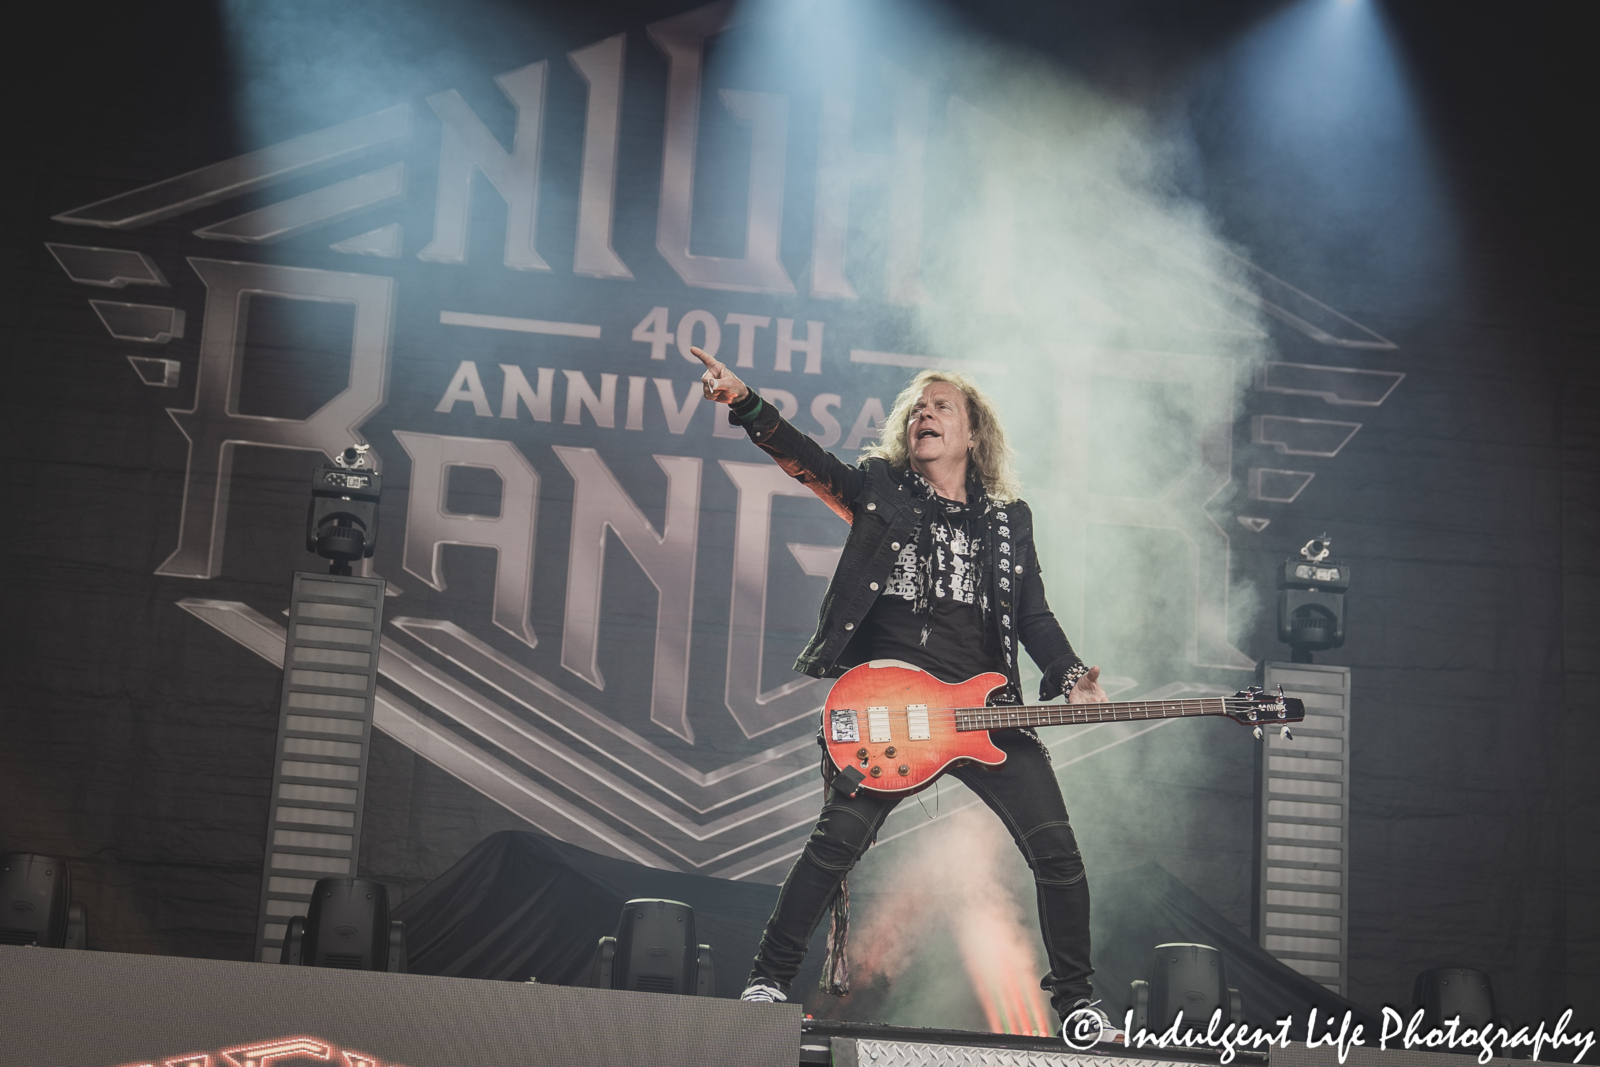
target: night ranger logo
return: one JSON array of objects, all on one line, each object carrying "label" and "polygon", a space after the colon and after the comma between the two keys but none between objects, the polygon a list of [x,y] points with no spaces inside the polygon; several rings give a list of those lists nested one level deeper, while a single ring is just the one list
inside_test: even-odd
[{"label": "night ranger logo", "polygon": [[[545,125],[552,65],[543,59],[492,79],[511,114],[509,145],[455,88],[428,96],[426,113],[401,104],[54,216],[64,225],[131,232],[291,182],[294,194],[194,229],[192,237],[267,254],[277,245],[394,261],[394,276],[195,255],[186,262],[205,288],[203,309],[96,299],[89,304],[111,335],[141,348],[127,359],[148,386],[179,387],[184,364],[160,354],[201,313],[191,406],[167,410],[190,445],[177,543],[158,574],[204,580],[221,573],[238,448],[265,447],[334,455],[363,436],[396,387],[411,399],[412,425],[389,429],[371,443],[389,464],[410,465],[404,519],[386,518],[382,556],[399,551],[398,586],[446,592],[445,545],[493,550],[493,598],[473,624],[415,614],[404,594],[386,610],[376,726],[546,832],[597,851],[663,867],[777,881],[815,815],[819,787],[812,733],[824,686],[776,667],[768,636],[808,630],[846,531],[834,518],[811,540],[782,540],[789,510],[824,506],[751,446],[700,393],[690,344],[723,358],[822,445],[850,455],[877,436],[899,375],[961,361],[887,350],[905,318],[941,299],[924,246],[940,228],[927,199],[936,155],[1017,136],[991,116],[902,67],[839,47],[816,70],[810,234],[803,276],[794,277],[782,258],[786,197],[796,96],[729,88],[705,91],[705,42],[729,28],[733,5],[716,3],[647,26],[646,37],[666,61],[657,202],[652,220],[619,213],[619,185],[642,161],[624,158],[626,33],[570,50],[565,58],[585,90],[581,152],[552,155]],[[1158,496],[1096,495],[1087,485],[1088,401],[1065,413],[1053,450],[1073,509],[1053,526],[1080,564],[1085,531],[1094,523],[1178,530],[1191,546],[1193,589],[1188,661],[1247,673],[1255,665],[1226,640],[1229,535],[1204,509],[1233,479],[1234,363],[1214,355],[1111,349],[1062,336],[1049,342],[1054,367],[1075,383],[1099,374],[1178,384],[1193,400],[1197,455]],[[305,419],[241,413],[239,401],[251,301],[267,298],[350,309],[347,384]],[[1263,312],[1331,350],[1394,345],[1270,276],[1240,264],[1253,290],[1191,258],[1161,267],[1218,311],[1207,329],[1257,337]],[[1016,314],[1023,173],[971,150],[975,226],[989,237],[958,282],[975,315]],[[720,106],[746,133],[747,154],[739,161],[742,256],[694,252],[698,145],[707,105]],[[1306,407],[1381,405],[1402,374],[1280,361],[1260,368],[1256,388],[1302,398]],[[474,184],[504,201],[502,266],[529,279],[514,307],[482,305],[466,277]],[[656,592],[652,637],[605,661],[607,545],[620,545]],[[171,288],[166,269],[143,250],[51,241],[50,252],[73,281],[103,288]],[[1253,437],[1283,456],[1335,457],[1361,423],[1275,415],[1258,418]],[[275,664],[283,661],[283,624],[242,602],[189,598],[183,608]],[[405,226],[397,220],[314,246],[300,240],[325,228],[400,210],[428,166],[435,186],[429,241],[404,261]],[[500,483],[498,515],[457,513],[448,506],[452,473],[490,470]],[[1246,472],[1252,500],[1289,504],[1314,474],[1261,467]],[[1082,565],[1051,573],[1051,597],[1070,633],[1082,622]],[[571,485],[566,553],[539,540],[549,484]],[[618,475],[622,458],[650,456],[662,503],[647,511]],[[874,255],[853,260],[852,200],[883,204]],[[564,572],[559,633],[535,627],[535,580]],[[635,278],[654,266],[616,237],[653,226],[655,252],[677,278],[670,287]],[[539,236],[541,181],[572,198],[571,230]],[[878,151],[859,149],[857,75],[888,123]],[[648,722],[605,704],[621,676],[648,676]],[[436,127],[439,150],[352,173],[367,157],[405,153],[423,116]],[[411,381],[395,382],[396,331],[402,346],[442,348]],[[715,664],[722,667],[721,707],[693,683]],[[570,272],[540,254],[571,231]],[[508,344],[536,341],[533,358],[507,358]],[[1193,690],[1182,682],[1144,691],[1151,697]],[[783,597],[772,595],[778,568],[791,576]],[[1240,515],[1239,525],[1258,532],[1268,520]],[[711,493],[733,501],[722,511],[706,508]],[[718,766],[687,756],[729,752]]]}]

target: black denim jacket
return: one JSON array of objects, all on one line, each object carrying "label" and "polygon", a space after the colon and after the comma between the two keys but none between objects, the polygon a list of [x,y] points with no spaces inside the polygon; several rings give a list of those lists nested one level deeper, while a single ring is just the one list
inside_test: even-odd
[{"label": "black denim jacket", "polygon": [[[817,629],[793,669],[813,677],[834,677],[844,672],[837,661],[887,581],[903,544],[915,542],[930,505],[909,490],[910,472],[896,469],[883,459],[871,458],[851,467],[781,417],[773,405],[764,402],[741,416],[730,411],[730,422],[744,427],[754,442],[852,526],[844,551],[822,602]],[[996,630],[997,646],[1005,650],[1010,694],[1000,702],[1021,702],[1018,641],[1041,669],[1040,700],[1054,700],[1085,671],[1047,603],[1034,545],[1031,510],[1020,500],[990,509],[987,534],[996,548],[989,577],[990,618]]]}]

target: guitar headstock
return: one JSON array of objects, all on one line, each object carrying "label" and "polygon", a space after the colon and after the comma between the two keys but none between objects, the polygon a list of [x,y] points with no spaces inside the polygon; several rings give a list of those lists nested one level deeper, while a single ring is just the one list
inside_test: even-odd
[{"label": "guitar headstock", "polygon": [[1225,715],[1242,725],[1254,727],[1273,726],[1303,721],[1305,714],[1303,700],[1284,696],[1280,685],[1275,693],[1268,693],[1260,687],[1252,686],[1224,699]]}]

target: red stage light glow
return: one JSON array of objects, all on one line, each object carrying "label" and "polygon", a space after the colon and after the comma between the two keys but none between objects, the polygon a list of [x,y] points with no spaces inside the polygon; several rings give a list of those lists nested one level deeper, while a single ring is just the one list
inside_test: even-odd
[{"label": "red stage light glow", "polygon": [[[219,1050],[216,1054],[216,1067],[287,1067],[296,1062],[342,1063],[342,1067],[385,1067],[379,1059],[367,1053],[341,1047],[324,1039],[301,1035],[296,1035]],[[121,1067],[155,1067],[158,1061],[162,1067],[213,1067],[213,1058],[211,1053],[197,1052],[148,1062],[126,1064]]]}]

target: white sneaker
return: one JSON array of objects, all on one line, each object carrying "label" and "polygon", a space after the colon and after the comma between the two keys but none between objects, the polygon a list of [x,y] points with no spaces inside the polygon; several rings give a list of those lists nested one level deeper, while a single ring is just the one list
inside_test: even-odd
[{"label": "white sneaker", "polygon": [[1081,1051],[1091,1048],[1098,1044],[1126,1043],[1126,1034],[1116,1027],[1109,1015],[1101,1008],[1099,1000],[1082,999],[1073,1004],[1063,1020],[1060,1036],[1068,1047]]},{"label": "white sneaker", "polygon": [[778,1003],[787,1002],[788,998],[785,993],[773,985],[761,981],[750,985],[742,993],[740,999],[745,1002],[764,1003]]}]

